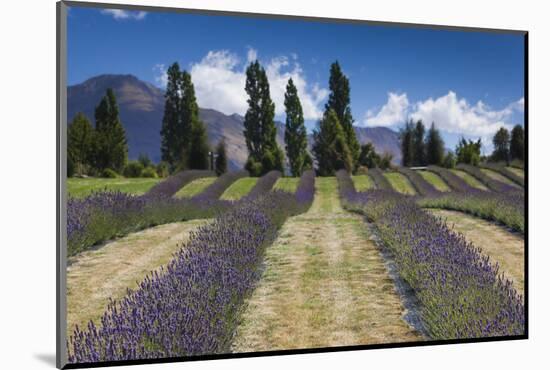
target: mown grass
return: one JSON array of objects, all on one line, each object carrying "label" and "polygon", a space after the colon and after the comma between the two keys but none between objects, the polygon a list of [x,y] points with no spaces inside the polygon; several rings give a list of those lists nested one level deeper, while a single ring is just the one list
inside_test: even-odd
[{"label": "mown grass", "polygon": [[385,172],[384,175],[390,183],[395,191],[408,195],[415,195],[416,193],[413,186],[410,182],[405,176],[400,173],[396,172]]},{"label": "mown grass", "polygon": [[524,178],[524,170],[522,170],[522,169],[510,166],[509,166],[505,168],[512,172],[518,176],[522,178]]},{"label": "mown grass", "polygon": [[203,191],[210,185],[217,180],[217,177],[206,177],[204,178],[200,178],[193,181],[188,184],[179,190],[175,195],[175,197],[180,198],[187,198],[192,197],[199,194]]},{"label": "mown grass", "polygon": [[433,172],[429,171],[419,170],[421,171],[417,171],[424,179],[432,185],[439,191],[445,192],[451,190],[448,185],[447,185],[443,179]]},{"label": "mown grass", "polygon": [[299,181],[299,177],[282,177],[278,179],[273,188],[273,190],[280,190],[288,192],[293,193],[296,191]]},{"label": "mown grass", "polygon": [[453,173],[461,178],[470,186],[478,189],[487,191],[488,189],[487,187],[478,180],[471,175],[463,171],[454,169],[450,169]]},{"label": "mown grass", "polygon": [[375,185],[371,177],[367,175],[355,175],[357,176],[352,176],[352,179],[355,187],[357,191],[364,191],[372,189],[376,188],[375,187]]},{"label": "mown grass", "polygon": [[497,172],[489,169],[484,168],[480,168],[480,172],[481,171],[489,177],[493,179],[494,180],[499,181],[506,184],[517,188],[520,189],[521,187],[514,182],[508,178]]},{"label": "mown grass", "polygon": [[221,199],[226,200],[238,200],[249,193],[259,179],[255,177],[246,177],[238,180],[233,183],[230,187],[226,189],[224,193],[222,194]]},{"label": "mown grass", "polygon": [[67,181],[68,195],[73,197],[80,198],[84,197],[90,194],[94,191],[113,190],[139,195],[143,194],[156,184],[163,179],[157,178],[116,178],[112,179],[108,178],[69,178]]}]

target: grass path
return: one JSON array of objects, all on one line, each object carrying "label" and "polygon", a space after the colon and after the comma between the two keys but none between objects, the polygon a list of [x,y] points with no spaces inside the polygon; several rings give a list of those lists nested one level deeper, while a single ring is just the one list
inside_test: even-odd
[{"label": "grass path", "polygon": [[220,199],[227,200],[238,200],[249,193],[259,179],[258,177],[245,177],[239,179],[230,185],[221,196]]},{"label": "grass path", "polygon": [[415,195],[416,191],[408,178],[402,174],[398,172],[385,172],[384,175],[390,183],[394,190],[400,193],[407,195]]},{"label": "grass path", "polygon": [[404,309],[378,250],[370,239],[362,217],[344,211],[341,207],[338,195],[336,178],[316,178],[316,194],[313,204],[308,212],[290,219],[283,225],[278,238],[267,251],[264,276],[250,299],[233,345],[233,352],[243,352],[282,349],[304,348],[421,340],[420,335],[403,320]]},{"label": "grass path", "polygon": [[83,252],[71,260],[67,270],[67,309],[68,333],[72,334],[75,324],[86,325],[90,319],[97,323],[104,311],[110,297],[119,299],[126,295],[127,288],[136,288],[139,282],[150,272],[169,262],[173,254],[181,247],[181,243],[188,240],[191,231],[202,225],[206,224],[209,220],[194,220],[158,226],[134,233],[127,236],[108,243],[102,247],[91,251]]},{"label": "grass path", "polygon": [[292,193],[296,193],[295,192],[299,183],[300,178],[298,177],[280,177],[274,185],[272,190],[279,190],[288,192]]},{"label": "grass path", "polygon": [[518,176],[522,178],[524,178],[524,170],[517,168],[509,166],[508,165],[507,169],[512,172]]},{"label": "grass path", "polygon": [[189,198],[199,194],[218,179],[217,177],[202,177],[204,178],[199,178],[189,183],[180,189],[174,196],[178,198]]},{"label": "grass path", "polygon": [[443,192],[447,192],[451,190],[445,181],[437,174],[430,171],[420,170],[416,172],[421,175],[425,180],[436,188],[436,190]]},{"label": "grass path", "polygon": [[372,189],[376,188],[375,187],[375,185],[371,177],[367,175],[353,175],[352,178],[356,190],[360,192]]},{"label": "grass path", "polygon": [[461,170],[452,169],[449,171],[451,171],[456,175],[463,179],[469,186],[482,190],[488,191],[489,189],[482,183],[474,177],[466,172]]},{"label": "grass path", "polygon": [[445,219],[450,227],[456,231],[464,235],[464,237],[478,247],[500,266],[500,271],[504,273],[506,277],[514,282],[514,286],[519,293],[523,295],[524,287],[524,240],[520,235],[513,233],[498,225],[464,213],[455,211],[430,209],[430,212]]},{"label": "grass path", "polygon": [[140,195],[145,193],[162,179],[156,178],[117,178],[113,179],[105,178],[69,178],[67,181],[67,187],[69,196],[81,198],[89,195],[92,191],[111,190],[117,190],[122,192]]}]

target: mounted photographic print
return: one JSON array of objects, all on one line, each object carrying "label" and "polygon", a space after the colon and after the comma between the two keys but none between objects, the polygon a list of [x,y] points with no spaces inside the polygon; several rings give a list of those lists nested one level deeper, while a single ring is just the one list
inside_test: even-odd
[{"label": "mounted photographic print", "polygon": [[58,259],[57,366],[67,368],[440,344],[527,338],[527,58],[527,32],[289,16],[71,2],[59,2],[58,7]]}]

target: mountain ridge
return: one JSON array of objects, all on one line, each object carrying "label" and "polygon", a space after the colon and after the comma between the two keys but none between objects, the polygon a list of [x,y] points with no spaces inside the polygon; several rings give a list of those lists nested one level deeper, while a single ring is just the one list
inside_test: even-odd
[{"label": "mountain ridge", "polygon": [[[161,89],[130,74],[103,74],[88,79],[84,82],[67,87],[67,114],[69,123],[78,112],[84,113],[93,124],[94,110],[108,87],[112,88],[115,93],[119,107],[120,119],[126,131],[128,142],[130,159],[136,159],[140,153],[145,153],[155,162],[160,161],[160,132],[164,107],[164,93]],[[248,154],[243,134],[244,124],[244,117],[236,113],[229,115],[207,108],[200,108],[199,116],[206,125],[210,144],[213,148],[222,138],[225,138],[228,155],[229,168],[233,170],[243,167]],[[391,152],[394,156],[394,162],[398,162],[401,156],[398,139],[398,133],[385,127],[371,127],[365,128],[355,126],[356,135],[360,143],[372,142],[378,152]],[[284,149],[284,123],[276,122],[278,143]]]}]

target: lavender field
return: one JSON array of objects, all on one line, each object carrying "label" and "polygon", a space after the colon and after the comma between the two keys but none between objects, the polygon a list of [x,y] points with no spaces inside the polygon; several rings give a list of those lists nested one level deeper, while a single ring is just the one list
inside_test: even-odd
[{"label": "lavender field", "polygon": [[[308,170],[292,185],[275,170],[258,179],[239,200],[222,200],[223,193],[248,173],[230,172],[206,182],[201,179],[213,175],[207,171],[184,171],[159,182],[142,196],[113,191],[95,192],[85,198],[70,198],[68,205],[69,265],[69,307],[81,307],[72,311],[67,345],[70,363],[191,356],[249,351],[523,335],[525,328],[523,295],[523,271],[513,268],[523,261],[524,208],[522,191],[496,182],[488,177],[485,181],[492,190],[484,191],[472,187],[451,171],[438,167],[429,167],[430,177],[400,166],[395,173],[377,170],[353,178],[343,169],[334,177],[317,177]],[[80,275],[108,289],[111,295],[92,299],[93,305],[79,305],[87,283]],[[477,225],[475,218],[488,220],[484,234],[459,233],[462,221]],[[491,231],[503,237],[515,235],[512,249],[492,248]],[[137,269],[117,270],[120,257],[135,265],[142,254],[150,260]],[[425,209],[442,209],[459,211],[452,223]],[[148,237],[149,231],[159,227],[169,233],[161,240]],[[188,185],[195,195],[189,197],[174,196]],[[173,238],[180,234],[185,223],[190,223],[182,243]],[[434,178],[446,184],[448,191],[437,191]],[[156,248],[165,257],[151,258]],[[402,189],[404,178],[411,190]],[[139,280],[136,286],[127,277]]]}]

